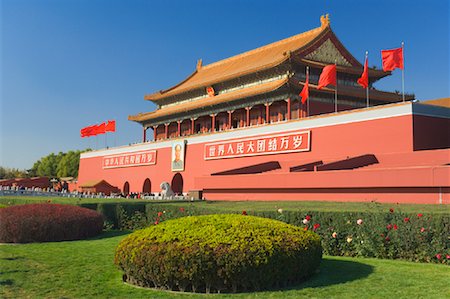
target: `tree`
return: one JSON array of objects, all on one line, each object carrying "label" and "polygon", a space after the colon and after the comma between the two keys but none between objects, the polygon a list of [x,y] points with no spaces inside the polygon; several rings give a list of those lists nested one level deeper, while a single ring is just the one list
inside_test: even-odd
[{"label": "tree", "polygon": [[78,172],[80,155],[82,151],[68,151],[60,161],[57,166],[57,176],[60,177],[76,177],[78,176]]},{"label": "tree", "polygon": [[27,177],[27,173],[25,170],[21,170],[14,168],[9,168],[0,166],[0,179],[22,178],[23,178]]},{"label": "tree", "polygon": [[70,151],[66,153],[60,152],[56,155],[57,154],[52,153],[46,156],[35,162],[33,166],[29,171],[29,175],[32,176],[62,177],[77,177],[78,173],[80,154],[83,152],[90,151],[91,149],[82,150]]}]

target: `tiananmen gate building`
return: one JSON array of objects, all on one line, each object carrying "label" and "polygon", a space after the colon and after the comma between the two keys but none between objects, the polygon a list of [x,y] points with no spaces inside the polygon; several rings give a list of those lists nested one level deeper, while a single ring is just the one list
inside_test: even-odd
[{"label": "tiananmen gate building", "polygon": [[[406,101],[402,101],[402,94],[377,90],[371,85],[391,73],[369,68],[369,106],[366,100],[366,90],[356,83],[364,67],[342,44],[331,29],[328,16],[322,16],[320,27],[205,66],[199,59],[195,70],[183,81],[170,88],[145,96],[145,100],[156,103],[156,111],[140,113],[127,118],[142,125],[143,135],[142,143],[83,153],[80,160],[78,184],[102,180],[126,193],[133,192],[153,193],[161,191],[161,182],[169,182],[175,193],[202,192],[204,198],[214,200],[316,200],[430,203],[450,203],[450,115],[450,98],[421,103],[415,100],[413,95],[405,95]],[[334,87],[317,89],[317,83],[323,67],[330,64],[337,64],[337,103]],[[302,105],[299,94],[305,83],[305,68],[309,66],[309,99]]]}]

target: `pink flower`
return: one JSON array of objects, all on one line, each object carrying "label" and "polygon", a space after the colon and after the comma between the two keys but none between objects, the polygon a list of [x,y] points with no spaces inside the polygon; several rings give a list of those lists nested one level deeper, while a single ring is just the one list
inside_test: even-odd
[{"label": "pink flower", "polygon": [[423,226],[420,230],[421,233],[422,231],[422,233],[426,231],[426,230]]},{"label": "pink flower", "polygon": [[302,223],[306,225],[309,224],[310,221],[305,218],[305,220],[304,218],[302,222],[304,222]]},{"label": "pink flower", "polygon": [[406,217],[405,216],[404,221],[405,223],[409,222],[410,218]]},{"label": "pink flower", "polygon": [[393,224],[389,224],[385,227],[389,230],[391,230],[393,226],[391,225]]},{"label": "pink flower", "polygon": [[398,228],[398,227],[395,223],[393,226],[394,231],[395,230],[399,229]]},{"label": "pink flower", "polygon": [[337,238],[337,233],[335,232],[333,232],[332,235],[333,238]]},{"label": "pink flower", "polygon": [[418,214],[417,215],[418,219],[419,218],[423,217],[423,215],[424,214],[420,213]]},{"label": "pink flower", "polygon": [[305,219],[308,221],[312,220],[311,219],[311,216],[310,215],[306,215]]},{"label": "pink flower", "polygon": [[442,258],[442,255],[439,253],[434,256],[439,260]]},{"label": "pink flower", "polygon": [[158,220],[153,223],[156,225],[160,222]]},{"label": "pink flower", "polygon": [[446,254],[446,259],[450,260],[448,259],[450,259],[450,255],[448,254]]},{"label": "pink flower", "polygon": [[389,242],[390,240],[391,239],[387,236],[385,239],[385,241]]},{"label": "pink flower", "polygon": [[313,229],[314,231],[320,227],[320,224],[317,223],[313,225]]},{"label": "pink flower", "polygon": [[158,217],[161,217],[163,214],[163,212],[159,212],[157,213]]},{"label": "pink flower", "polygon": [[363,221],[362,219],[358,219],[357,222],[358,225],[360,225],[364,222]]},{"label": "pink flower", "polygon": [[184,212],[186,210],[182,207],[179,208],[180,212]]},{"label": "pink flower", "polygon": [[244,209],[242,212],[242,215],[247,215],[247,213]]}]

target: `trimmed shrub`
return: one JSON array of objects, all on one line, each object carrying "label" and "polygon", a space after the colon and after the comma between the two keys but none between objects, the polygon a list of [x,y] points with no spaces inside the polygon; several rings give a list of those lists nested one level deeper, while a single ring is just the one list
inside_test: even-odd
[{"label": "trimmed shrub", "polygon": [[83,239],[95,236],[102,232],[103,223],[103,219],[102,215],[94,211],[84,208],[70,205],[50,204],[24,204],[0,209],[0,242],[7,243],[20,243],[43,242],[55,241],[76,240]]},{"label": "trimmed shrub", "polygon": [[147,287],[154,287],[172,290],[200,292],[229,292],[250,291],[282,287],[295,284],[306,279],[316,271],[321,261],[322,251],[319,235],[279,221],[250,216],[234,215],[209,215],[186,217],[167,221],[136,232],[121,241],[116,250],[115,262],[124,273],[124,280],[137,285]]}]

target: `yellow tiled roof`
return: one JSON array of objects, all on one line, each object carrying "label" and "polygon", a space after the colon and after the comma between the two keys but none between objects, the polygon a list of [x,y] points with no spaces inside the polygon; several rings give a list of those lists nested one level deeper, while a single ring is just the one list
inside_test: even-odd
[{"label": "yellow tiled roof", "polygon": [[329,29],[329,22],[328,17],[321,17],[322,26],[311,30],[267,45],[205,66],[201,66],[201,62],[197,65],[197,69],[188,78],[176,85],[170,88],[144,97],[146,100],[157,101],[164,98],[175,95],[197,88],[206,87],[222,81],[227,80],[272,67],[277,65],[289,59],[290,52],[297,50],[307,45]]}]

